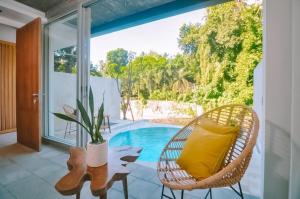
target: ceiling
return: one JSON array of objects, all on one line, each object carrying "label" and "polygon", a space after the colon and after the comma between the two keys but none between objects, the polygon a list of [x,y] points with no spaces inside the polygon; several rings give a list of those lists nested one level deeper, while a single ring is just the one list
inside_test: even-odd
[{"label": "ceiling", "polygon": [[[46,20],[60,16],[77,7],[80,2],[92,2],[92,5],[83,4],[86,6],[91,7],[92,19],[91,29],[92,35],[99,34],[103,34],[120,29],[129,27],[135,25],[137,25],[184,12],[209,6],[215,4],[230,0],[14,0],[5,0],[1,3],[2,0],[0,0],[0,5],[9,6],[13,8],[17,8],[17,15],[14,17],[12,12],[8,9],[2,8],[2,15],[6,15],[7,18],[12,19],[20,18],[21,23],[23,23],[29,19],[23,20],[24,10],[22,6],[27,10],[26,14],[33,18],[43,15]],[[72,25],[76,25],[77,21],[75,20],[68,22]],[[33,12],[37,13],[36,15],[32,15]]]},{"label": "ceiling", "polygon": [[92,27],[98,26],[115,20],[123,17],[127,16],[155,7],[165,4],[175,0],[112,0],[102,0],[100,1],[99,1],[91,7],[92,11]]},{"label": "ceiling", "polygon": [[91,6],[92,14],[92,23],[91,30],[92,36],[96,36],[123,29],[157,20],[190,11],[210,6],[230,0],[99,0]]},{"label": "ceiling", "polygon": [[0,11],[1,9],[0,16],[0,24],[2,24],[13,27],[14,28],[19,28],[36,18],[39,17],[41,18],[44,24],[47,20],[45,16],[45,13],[39,10],[38,10],[26,5],[13,0],[0,0]]},{"label": "ceiling", "polygon": [[0,5],[0,10],[1,10],[0,14],[0,18],[13,19],[14,19],[14,23],[11,19],[11,21],[9,21],[11,25],[12,26],[16,27],[20,27],[31,20],[33,20],[30,17],[21,13],[15,12],[15,11]]},{"label": "ceiling", "polygon": [[64,2],[65,1],[71,1],[69,0],[15,0],[17,1],[31,7],[41,11],[45,12],[59,4]]}]

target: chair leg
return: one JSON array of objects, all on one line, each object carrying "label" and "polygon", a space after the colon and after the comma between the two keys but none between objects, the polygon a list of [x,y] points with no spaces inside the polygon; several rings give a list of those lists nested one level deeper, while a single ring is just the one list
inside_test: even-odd
[{"label": "chair leg", "polygon": [[210,199],[212,199],[212,189],[210,187],[209,190],[205,196],[205,199],[207,199],[208,195],[210,196]]},{"label": "chair leg", "polygon": [[70,121],[69,126],[69,136],[71,134],[72,128],[72,123]]},{"label": "chair leg", "polygon": [[163,199],[164,195],[164,189],[165,187],[164,184],[162,188],[161,199]]},{"label": "chair leg", "polygon": [[240,192],[241,195],[240,195],[242,199],[244,199],[243,193],[240,182],[238,184]]},{"label": "chair leg", "polygon": [[176,199],[176,197],[172,189],[170,188],[171,193],[174,199]]},{"label": "chair leg", "polygon": [[[164,194],[165,187],[164,184],[162,188],[161,199],[163,199],[165,197],[169,199],[176,199],[176,197],[174,193],[173,189],[170,188],[170,189],[172,196],[173,197],[167,196],[169,195]],[[181,199],[183,199],[184,194],[184,190],[181,190]]]},{"label": "chair leg", "polygon": [[235,193],[241,197],[241,199],[244,199],[243,193],[240,182],[238,182],[238,186],[239,190],[237,190],[232,186],[229,187],[235,192]]},{"label": "chair leg", "polygon": [[64,138],[65,140],[66,136],[68,128],[68,126],[69,122],[67,122],[65,129]]}]

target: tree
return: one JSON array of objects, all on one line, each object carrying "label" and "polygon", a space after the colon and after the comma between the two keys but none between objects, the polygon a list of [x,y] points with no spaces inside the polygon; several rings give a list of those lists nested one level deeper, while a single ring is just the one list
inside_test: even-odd
[{"label": "tree", "polygon": [[109,76],[114,78],[118,78],[123,72],[129,61],[128,59],[129,57],[128,51],[121,48],[117,48],[119,49],[112,50],[107,53],[106,60],[105,74]]},{"label": "tree", "polygon": [[155,52],[143,53],[138,56],[121,48],[116,49],[107,53],[107,59],[105,63],[101,63],[100,66],[104,71],[104,75],[121,80],[121,86],[119,89],[122,100],[121,104],[124,117],[126,119],[126,113],[130,104],[130,99],[136,97],[145,105],[148,99],[181,101],[198,103],[205,109],[210,109],[224,104],[233,103],[240,103],[248,105],[252,105],[253,101],[253,71],[262,58],[262,15],[260,5],[255,4],[251,5],[240,1],[233,1],[208,8],[206,17],[202,24],[198,23],[194,24],[185,24],[180,28],[180,32],[178,40],[178,45],[182,49],[182,53],[172,56],[165,54],[159,54]]},{"label": "tree", "polygon": [[[118,91],[121,97],[121,107],[124,119],[128,119],[126,115],[129,107],[131,112],[130,101],[132,93],[132,77],[131,72],[132,74],[131,68],[129,62],[133,59],[135,55],[133,52],[129,52],[121,48],[117,48],[119,49],[112,50],[107,53],[106,63],[104,66],[105,70],[104,71],[105,75],[110,77],[115,78],[117,86]],[[121,87],[120,84],[119,79],[121,82]]]},{"label": "tree", "polygon": [[99,70],[97,65],[91,64],[90,65],[90,75],[92,76],[96,76],[101,77],[102,75],[101,70]]},{"label": "tree", "polygon": [[77,55],[77,50],[76,46],[72,46],[60,49],[59,49],[54,52],[54,71],[59,72],[73,73],[72,72],[76,68],[77,64],[77,58],[76,53]]},{"label": "tree", "polygon": [[194,24],[184,25],[181,29],[179,44],[185,53],[191,57],[195,57],[199,64],[199,73],[196,82],[197,92],[195,93],[197,101],[206,109],[208,109],[228,103],[242,103],[248,105],[252,105],[253,101],[253,70],[260,61],[262,57],[262,22],[261,7],[258,5],[249,5],[243,2],[229,2],[224,4],[215,6],[208,9],[208,14],[204,25]]}]

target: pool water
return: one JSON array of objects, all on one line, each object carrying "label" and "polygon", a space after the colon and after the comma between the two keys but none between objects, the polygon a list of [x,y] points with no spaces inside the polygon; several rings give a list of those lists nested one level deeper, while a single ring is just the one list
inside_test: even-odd
[{"label": "pool water", "polygon": [[143,128],[127,131],[120,133],[113,137],[109,141],[109,146],[112,147],[128,145],[136,147],[142,147],[143,149],[140,156],[137,160],[148,162],[157,162],[164,147],[173,136],[178,132],[179,128],[159,127],[153,127],[151,128]]}]

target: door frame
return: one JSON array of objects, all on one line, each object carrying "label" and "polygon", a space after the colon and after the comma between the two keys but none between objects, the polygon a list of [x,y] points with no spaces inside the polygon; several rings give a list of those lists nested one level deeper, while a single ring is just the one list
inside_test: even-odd
[{"label": "door frame", "polygon": [[[57,142],[65,146],[72,145],[64,140],[50,136],[49,127],[49,62],[49,36],[47,33],[47,26],[55,22],[65,18],[72,15],[77,14],[77,70],[76,83],[77,99],[80,99],[86,109],[88,106],[88,97],[89,79],[90,81],[89,72],[89,67],[85,67],[90,65],[90,36],[91,16],[91,12],[89,7],[84,7],[82,2],[75,10],[71,11],[66,14],[60,16],[52,19],[48,21],[48,23],[44,25],[43,30],[43,64],[44,66],[42,70],[43,78],[43,93],[46,93],[43,97],[42,125],[44,130],[43,135],[43,139],[47,141],[53,142]],[[82,147],[86,146],[88,138],[87,134],[82,127],[77,124],[76,145]],[[82,119],[78,116],[77,116],[80,121]]]},{"label": "door frame", "polygon": [[[65,147],[72,146],[72,143],[69,142],[63,139],[57,138],[53,136],[50,136],[49,127],[49,80],[50,82],[49,75],[49,38],[48,29],[47,27],[53,23],[57,22],[66,18],[73,15],[78,15],[78,10],[74,10],[69,12],[68,13],[52,19],[43,25],[42,36],[42,41],[43,45],[42,54],[43,65],[42,70],[42,84],[43,82],[42,89],[44,94],[43,95],[42,111],[42,115],[41,119],[42,125],[41,125],[44,130],[42,136],[42,140],[48,143],[54,143],[60,146]],[[78,78],[79,74],[77,71],[76,80],[76,85],[78,85]],[[78,29],[77,27],[77,31],[78,33]],[[77,140],[76,138],[76,142],[77,144]]]}]

